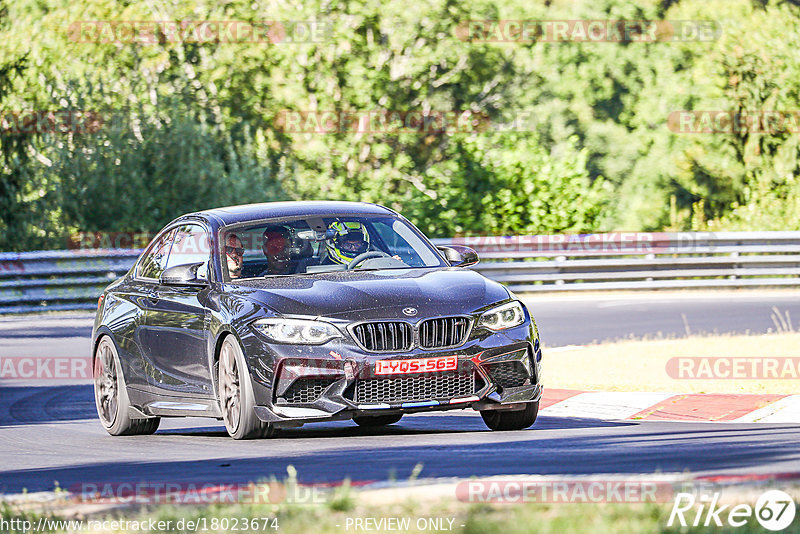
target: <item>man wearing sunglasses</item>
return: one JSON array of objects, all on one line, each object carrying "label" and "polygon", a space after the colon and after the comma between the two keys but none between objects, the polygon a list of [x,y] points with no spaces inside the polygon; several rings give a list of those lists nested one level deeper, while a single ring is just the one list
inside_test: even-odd
[{"label": "man wearing sunglasses", "polygon": [[232,233],[227,236],[225,243],[224,250],[227,262],[228,272],[231,279],[237,278],[241,277],[241,271],[243,262],[244,248],[242,243],[238,236]]}]

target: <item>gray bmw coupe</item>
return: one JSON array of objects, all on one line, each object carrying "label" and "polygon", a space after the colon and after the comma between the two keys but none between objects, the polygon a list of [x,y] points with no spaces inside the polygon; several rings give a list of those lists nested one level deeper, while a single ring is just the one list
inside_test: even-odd
[{"label": "gray bmw coupe", "polygon": [[472,408],[478,411],[491,430],[516,430],[530,427],[536,419],[542,388],[540,382],[541,352],[537,327],[528,310],[507,288],[466,267],[479,262],[475,251],[465,246],[434,246],[417,228],[395,211],[373,204],[345,202],[279,202],[214,209],[180,216],[158,233],[125,276],[108,286],[100,298],[93,331],[94,388],[99,420],[111,435],[151,434],[157,430],[161,417],[201,416],[221,419],[234,439],[269,437],[280,427],[298,427],[305,423],[351,419],[363,426],[389,425],[408,413]]}]

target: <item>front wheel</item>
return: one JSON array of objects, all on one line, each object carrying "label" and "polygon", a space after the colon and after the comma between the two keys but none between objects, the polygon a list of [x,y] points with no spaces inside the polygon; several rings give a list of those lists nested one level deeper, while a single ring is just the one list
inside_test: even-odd
[{"label": "front wheel", "polygon": [[389,425],[398,422],[402,418],[403,414],[386,414],[388,415],[372,416],[357,416],[352,419],[357,425],[365,427],[376,427]]},{"label": "front wheel", "polygon": [[97,412],[102,425],[110,435],[145,435],[155,433],[160,423],[160,418],[132,419],[129,414],[130,403],[116,347],[108,336],[104,336],[99,343],[95,352],[94,371],[94,390]]},{"label": "front wheel", "polygon": [[219,403],[226,429],[230,436],[237,440],[270,437],[274,432],[274,426],[257,418],[254,408],[255,404],[253,390],[248,371],[241,348],[233,335],[229,335],[223,342],[220,352],[218,367],[218,379]]},{"label": "front wheel", "polygon": [[494,431],[523,430],[533,425],[538,415],[539,401],[527,403],[524,409],[511,411],[491,410],[482,410],[480,413],[487,427]]}]

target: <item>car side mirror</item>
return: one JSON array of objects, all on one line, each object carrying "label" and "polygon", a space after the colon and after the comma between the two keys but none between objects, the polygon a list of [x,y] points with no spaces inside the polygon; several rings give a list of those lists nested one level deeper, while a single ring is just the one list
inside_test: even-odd
[{"label": "car side mirror", "polygon": [[195,286],[200,287],[208,285],[208,281],[198,277],[197,272],[199,268],[205,264],[205,262],[197,262],[199,263],[184,264],[171,267],[163,271],[160,277],[160,282],[162,285],[185,286]]},{"label": "car side mirror", "polygon": [[477,264],[479,261],[478,253],[470,247],[458,245],[450,245],[448,246],[438,246],[437,248],[443,253],[446,260],[453,266],[465,267]]}]

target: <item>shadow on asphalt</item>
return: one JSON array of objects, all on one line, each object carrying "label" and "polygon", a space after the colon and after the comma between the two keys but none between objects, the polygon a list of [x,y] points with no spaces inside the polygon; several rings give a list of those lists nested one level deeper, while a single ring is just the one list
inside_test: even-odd
[{"label": "shadow on asphalt", "polygon": [[[148,461],[103,461],[37,469],[0,471],[0,493],[49,490],[56,479],[62,488],[75,490],[75,484],[159,483],[232,484],[286,477],[287,465],[293,465],[302,483],[330,483],[349,478],[354,481],[406,480],[416,464],[423,464],[421,477],[434,478],[535,474],[558,475],[725,471],[730,474],[750,474],[776,462],[799,462],[800,456],[796,444],[800,438],[800,428],[775,425],[710,425],[657,422],[632,422],[623,429],[608,427],[583,427],[566,435],[534,429],[520,432],[473,432],[478,429],[470,422],[462,433],[452,429],[453,437],[446,443],[414,443],[414,435],[439,433],[443,430],[401,424],[380,431],[343,426],[320,429],[303,433],[293,429],[288,435],[266,440],[243,442],[231,441],[219,428],[207,427],[143,436],[113,438],[103,435],[83,445],[107,457],[113,449],[122,451],[143,450],[163,440],[160,459],[148,453]],[[212,459],[188,459],[181,453],[180,445],[183,440],[195,456],[200,445],[209,445],[209,455],[225,451],[225,457]],[[275,451],[269,444],[286,439],[299,438],[291,453],[252,457],[253,453]],[[330,445],[324,437],[379,436]],[[552,429],[557,429],[558,421],[551,421]]]},{"label": "shadow on asphalt", "polygon": [[0,427],[9,426],[73,421],[97,418],[92,384],[77,384],[60,386],[5,386],[0,389]]},{"label": "shadow on asphalt", "polygon": [[[111,437],[105,434],[96,420],[91,385],[0,389],[5,400],[17,397],[3,413],[0,425],[10,427],[3,438],[13,444],[15,427],[90,419],[74,437],[59,430],[49,462],[69,465],[16,470],[9,464],[0,466],[0,493],[51,490],[56,479],[62,488],[75,489],[75,484],[140,482],[151,483],[236,484],[286,476],[288,464],[294,466],[302,483],[330,483],[349,478],[354,481],[405,480],[417,464],[423,464],[422,477],[433,478],[535,474],[558,475],[675,472],[720,472],[742,475],[768,470],[796,470],[800,459],[800,428],[796,425],[693,423],[650,421],[619,421],[541,416],[532,429],[514,432],[490,432],[477,414],[464,413],[408,416],[396,424],[380,428],[362,428],[349,421],[313,424],[297,429],[285,429],[272,439],[238,442],[229,438],[218,421],[171,420],[154,436]],[[70,456],[79,448],[81,458],[96,454],[97,462],[76,463]],[[36,430],[45,444],[54,429]],[[129,460],[134,453],[141,461]],[[183,423],[192,426],[170,428]],[[117,454],[126,460],[115,461]]]},{"label": "shadow on asphalt", "polygon": [[[58,386],[8,387],[0,388],[2,398],[12,399],[8,411],[0,410],[0,427],[9,426],[97,419],[92,384]],[[333,423],[312,423],[298,429],[282,429],[278,437],[286,439],[299,438],[421,434],[456,432],[488,431],[478,413],[465,409],[456,415],[444,414],[406,416],[400,423],[380,428],[369,428],[359,427],[349,421]],[[625,426],[634,423],[593,419],[539,416],[535,425],[536,429],[563,429]],[[163,429],[158,433],[191,436],[227,436],[221,423],[215,425],[213,419],[209,419],[210,426],[197,428]]]},{"label": "shadow on asphalt", "polygon": [[[382,427],[360,427],[349,421],[329,423],[308,423],[301,428],[281,429],[273,439],[287,439],[336,438],[356,436],[399,436],[452,433],[481,432],[491,432],[476,412],[457,415],[417,415],[405,417],[401,422]],[[539,430],[631,426],[634,422],[614,422],[595,419],[549,417],[543,416],[538,418],[533,428]],[[183,436],[228,437],[221,423],[219,427],[211,427],[168,429],[159,430],[158,434]]]}]

